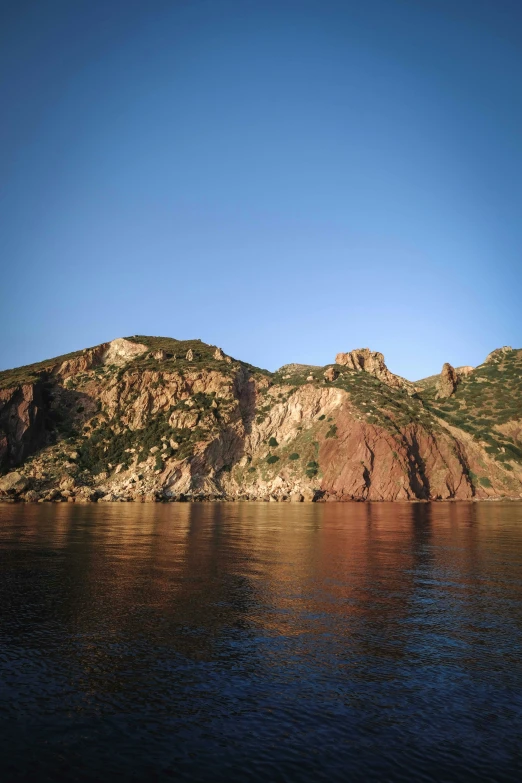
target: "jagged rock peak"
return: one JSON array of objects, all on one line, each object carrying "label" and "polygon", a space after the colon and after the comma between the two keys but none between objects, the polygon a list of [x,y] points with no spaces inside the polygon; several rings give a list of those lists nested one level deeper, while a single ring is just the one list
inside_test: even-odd
[{"label": "jagged rock peak", "polygon": [[385,363],[383,354],[379,352],[373,352],[368,348],[362,348],[353,350],[347,353],[338,353],[335,362],[337,364],[359,372],[363,371],[372,375],[391,387],[405,389],[410,393],[414,393],[415,389],[413,384],[400,376],[396,375],[389,370]]},{"label": "jagged rock peak", "polygon": [[443,366],[439,379],[437,382],[437,388],[436,399],[449,398],[455,391],[460,379],[456,369],[450,364],[446,362]]},{"label": "jagged rock peak", "polygon": [[214,352],[213,354],[213,358],[218,361],[224,361],[230,364],[233,361],[232,358],[223,352],[222,348],[218,347],[216,347]]}]

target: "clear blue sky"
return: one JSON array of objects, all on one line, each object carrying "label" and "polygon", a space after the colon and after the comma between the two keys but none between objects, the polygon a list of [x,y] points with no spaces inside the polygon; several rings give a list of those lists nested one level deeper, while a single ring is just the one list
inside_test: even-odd
[{"label": "clear blue sky", "polygon": [[516,0],[48,0],[0,1],[0,228],[2,271],[0,368],[24,364],[134,333],[204,339],[237,357],[271,369],[291,361],[325,365],[338,351],[367,346],[384,353],[390,369],[412,379],[440,371],[441,363],[479,364],[490,350],[503,344],[522,345],[522,2]]}]

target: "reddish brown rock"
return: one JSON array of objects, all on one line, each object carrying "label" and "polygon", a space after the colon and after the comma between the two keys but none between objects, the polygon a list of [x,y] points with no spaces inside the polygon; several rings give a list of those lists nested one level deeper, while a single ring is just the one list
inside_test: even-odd
[{"label": "reddish brown rock", "polygon": [[348,409],[340,410],[336,419],[338,438],[325,440],[320,446],[319,459],[323,474],[321,489],[341,500],[402,500],[425,499],[470,499],[474,494],[464,461],[460,459],[453,438],[449,435],[435,436],[417,425],[410,425],[402,432],[394,436],[382,428],[355,420]]},{"label": "reddish brown rock", "polygon": [[437,389],[436,398],[438,399],[450,397],[455,391],[460,380],[457,371],[448,363],[444,363],[437,385]]},{"label": "reddish brown rock", "polygon": [[[4,469],[17,469],[6,476],[4,500],[31,499],[120,502],[125,501],[239,499],[272,502],[390,500],[467,500],[478,497],[518,496],[522,491],[522,471],[492,456],[485,444],[434,414],[420,397],[409,398],[356,374],[369,373],[392,389],[409,389],[408,383],[388,370],[381,354],[364,349],[337,356],[338,367],[294,366],[276,376],[237,361],[216,363],[218,348],[202,345],[193,349],[173,341],[179,356],[191,355],[191,364],[155,366],[149,359],[166,344],[149,337],[143,363],[130,339],[111,350],[124,363],[104,365],[110,343],[67,360],[50,362],[40,379],[0,390],[0,456]],[[441,392],[451,393],[466,369],[444,365]],[[513,422],[503,422],[503,431],[517,442],[521,435]],[[85,445],[92,449],[98,444],[94,460],[86,462]],[[50,433],[45,426],[57,420],[61,426]],[[349,384],[332,383],[340,376],[349,377]],[[287,384],[292,375],[302,376]]]},{"label": "reddish brown rock", "polygon": [[414,393],[415,389],[413,384],[400,376],[394,374],[390,372],[385,363],[383,354],[379,352],[372,352],[368,347],[351,351],[347,353],[338,353],[336,357],[336,364],[347,367],[352,370],[360,372],[366,372],[380,380],[387,385],[393,388],[402,388],[406,390],[410,393]]}]

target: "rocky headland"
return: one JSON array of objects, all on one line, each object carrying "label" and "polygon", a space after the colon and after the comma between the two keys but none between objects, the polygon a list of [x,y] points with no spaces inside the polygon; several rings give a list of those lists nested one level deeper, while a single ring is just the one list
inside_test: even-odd
[{"label": "rocky headland", "polygon": [[440,374],[413,383],[389,371],[382,354],[365,348],[337,354],[334,363],[321,367],[289,363],[273,374],[230,357],[220,348],[202,342],[138,336],[116,340],[52,360],[0,373],[0,501],[42,502],[234,500],[269,501],[411,501],[522,498],[522,351],[506,347],[493,351],[481,366],[455,368],[445,363]]}]

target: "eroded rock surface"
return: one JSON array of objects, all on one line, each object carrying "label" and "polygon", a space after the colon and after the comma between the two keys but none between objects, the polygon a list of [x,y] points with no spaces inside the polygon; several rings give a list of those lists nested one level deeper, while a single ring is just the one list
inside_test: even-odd
[{"label": "eroded rock surface", "polygon": [[344,353],[338,353],[336,357],[336,364],[361,372],[366,372],[380,380],[387,385],[393,388],[401,388],[406,390],[410,393],[414,393],[415,389],[413,384],[400,376],[393,374],[386,366],[383,354],[379,352],[374,352],[367,348],[363,348]]},{"label": "eroded rock surface", "polygon": [[455,391],[460,380],[457,372],[453,366],[446,362],[443,366],[437,385],[437,391],[436,398],[440,399],[450,397]]},{"label": "eroded rock surface", "polygon": [[[412,384],[387,370],[382,354],[365,349],[337,355],[336,366],[287,365],[274,375],[229,358],[221,349],[195,341],[171,341],[161,337],[113,341],[37,368],[14,372],[15,383],[9,386],[10,373],[0,373],[0,465],[6,475],[0,478],[0,499],[33,502],[99,502],[190,500],[326,501],[369,500],[467,500],[476,498],[519,497],[522,492],[522,462],[517,462],[517,444],[522,436],[519,416],[505,417],[494,430],[505,445],[493,453],[491,442],[460,428],[456,417],[442,418],[432,406],[439,397],[445,402],[457,399],[455,410],[461,412],[458,401],[462,388],[487,390],[503,367],[464,370],[445,364],[436,391],[426,391],[426,405],[418,395],[404,395]],[[508,378],[517,383],[518,353],[511,352]]]}]

